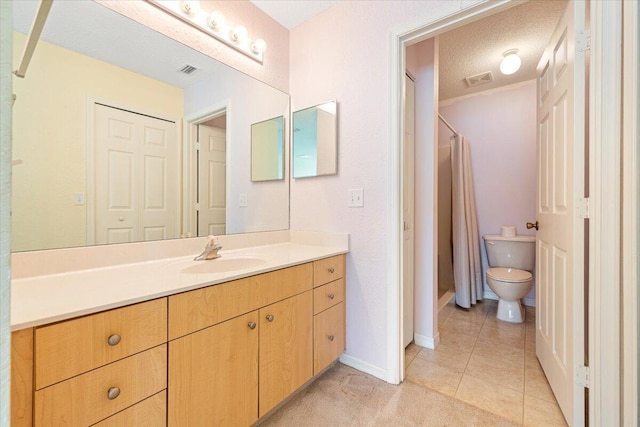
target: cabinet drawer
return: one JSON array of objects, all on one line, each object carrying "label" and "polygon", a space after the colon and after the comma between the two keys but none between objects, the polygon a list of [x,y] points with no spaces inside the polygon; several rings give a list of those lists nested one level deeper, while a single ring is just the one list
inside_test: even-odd
[{"label": "cabinet drawer", "polygon": [[95,314],[38,328],[35,332],[35,384],[37,390],[42,388],[161,344],[167,341],[167,298],[163,298],[147,302]]},{"label": "cabinet drawer", "polygon": [[123,427],[136,426],[161,427],[166,426],[166,390],[164,390],[124,410],[94,425],[93,427]]},{"label": "cabinet drawer", "polygon": [[314,317],[314,375],[320,372],[343,353],[345,348],[345,322],[344,301],[322,312]]},{"label": "cabinet drawer", "polygon": [[169,339],[171,340],[219,323],[229,319],[312,289],[313,273],[312,263],[297,266],[191,291],[169,297]]},{"label": "cabinet drawer", "polygon": [[[166,388],[167,368],[167,344],[143,352],[35,392],[35,426],[66,425],[90,425],[100,421]],[[107,394],[115,388],[119,389],[119,395],[110,399]]]},{"label": "cabinet drawer", "polygon": [[314,287],[320,286],[344,277],[345,263],[345,258],[343,254],[336,256],[316,261],[313,262],[314,270]]},{"label": "cabinet drawer", "polygon": [[314,314],[317,314],[343,301],[345,293],[344,279],[340,279],[314,289]]}]

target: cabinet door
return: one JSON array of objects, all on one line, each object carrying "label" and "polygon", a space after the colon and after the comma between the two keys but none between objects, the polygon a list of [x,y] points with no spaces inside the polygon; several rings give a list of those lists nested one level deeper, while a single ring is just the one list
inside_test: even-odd
[{"label": "cabinet door", "polygon": [[260,417],[265,414],[307,381],[313,376],[313,331],[312,327],[313,311],[313,304],[312,291],[309,291],[260,309],[260,374],[259,401]]},{"label": "cabinet door", "polygon": [[255,311],[169,342],[169,367],[168,422],[169,426],[248,426],[257,420],[258,416],[258,312]]},{"label": "cabinet door", "polygon": [[345,351],[345,315],[344,302],[342,302],[316,315],[314,319],[314,375],[317,374],[334,361]]}]

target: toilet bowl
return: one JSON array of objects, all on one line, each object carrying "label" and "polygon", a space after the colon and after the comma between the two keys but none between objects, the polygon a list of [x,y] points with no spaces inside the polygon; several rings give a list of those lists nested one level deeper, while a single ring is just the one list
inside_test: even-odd
[{"label": "toilet bowl", "polygon": [[535,238],[531,236],[515,236],[485,235],[483,238],[490,268],[486,272],[487,284],[499,298],[497,318],[506,322],[521,323],[525,320],[525,314],[521,301],[531,290],[533,283],[532,272],[535,266]]},{"label": "toilet bowl", "polygon": [[497,312],[497,318],[504,321],[515,323],[522,323],[525,318],[525,313],[520,300],[525,297],[530,291],[533,283],[533,278],[530,272],[523,270],[511,268],[498,268],[489,268],[486,273],[487,282],[492,291],[499,296],[499,300]]}]

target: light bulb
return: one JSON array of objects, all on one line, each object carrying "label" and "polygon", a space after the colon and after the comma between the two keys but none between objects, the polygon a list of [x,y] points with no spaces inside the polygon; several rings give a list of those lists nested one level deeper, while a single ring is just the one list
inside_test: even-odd
[{"label": "light bulb", "polygon": [[214,11],[209,17],[208,22],[209,26],[215,30],[218,30],[224,26],[225,21],[225,17],[223,13],[218,11]]},{"label": "light bulb", "polygon": [[190,15],[194,15],[196,11],[197,7],[196,1],[190,0],[182,0],[180,4],[181,9],[185,14]]},{"label": "light bulb", "polygon": [[245,27],[241,26],[236,26],[235,28],[231,30],[231,40],[237,43],[241,42],[246,36],[247,34],[247,30]]},{"label": "light bulb", "polygon": [[262,39],[256,39],[253,43],[251,47],[251,50],[256,54],[261,54],[265,52],[267,46],[266,42]]},{"label": "light bulb", "polygon": [[521,60],[517,54],[518,50],[516,49],[512,49],[503,53],[504,57],[500,65],[500,71],[506,75],[510,75],[516,72],[520,68],[521,64]]}]

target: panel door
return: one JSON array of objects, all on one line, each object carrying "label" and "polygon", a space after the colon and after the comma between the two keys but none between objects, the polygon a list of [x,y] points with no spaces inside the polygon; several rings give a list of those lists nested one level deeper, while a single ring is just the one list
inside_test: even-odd
[{"label": "panel door", "polygon": [[582,283],[582,278],[574,272],[578,256],[582,256],[582,251],[576,240],[582,226],[576,216],[575,201],[582,191],[581,181],[575,171],[582,167],[579,152],[578,130],[584,127],[582,116],[576,113],[577,103],[584,102],[584,95],[576,81],[574,7],[574,2],[569,2],[567,9],[559,22],[539,63],[537,71],[538,89],[537,108],[538,170],[537,217],[540,229],[537,233],[536,280],[537,285],[536,296],[537,311],[536,322],[536,353],[563,413],[570,426],[575,422],[574,413],[580,412],[576,403],[582,398],[574,389],[574,344],[576,335],[584,334],[584,324],[574,319],[576,282]]},{"label": "panel door", "polygon": [[258,419],[258,344],[259,332],[258,311],[255,311],[169,342],[168,409],[168,425],[177,427],[220,426],[249,426]]},{"label": "panel door", "polygon": [[200,147],[199,154],[199,178],[198,199],[199,203],[198,226],[198,236],[226,234],[226,130],[203,125],[198,125]]},{"label": "panel door", "polygon": [[260,309],[260,352],[259,373],[260,377],[259,392],[259,415],[262,416],[307,381],[313,376],[313,291],[309,291]]},{"label": "panel door", "polygon": [[95,168],[93,172],[95,183],[95,244],[122,243],[147,240],[154,240],[177,237],[177,228],[179,189],[179,161],[175,138],[175,123],[99,104],[95,104]]}]

